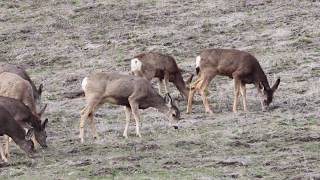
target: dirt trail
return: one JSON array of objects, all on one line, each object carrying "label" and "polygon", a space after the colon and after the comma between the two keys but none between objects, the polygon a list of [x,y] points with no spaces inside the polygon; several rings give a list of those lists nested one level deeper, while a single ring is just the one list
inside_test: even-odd
[{"label": "dirt trail", "polygon": [[[304,179],[312,177],[319,177],[320,167],[320,89],[320,20],[319,16],[320,2],[315,0],[283,0],[279,1],[261,0],[249,0],[246,7],[233,1],[187,0],[146,0],[116,1],[90,0],[46,1],[37,0],[17,1],[4,0],[0,2],[0,61],[24,65],[37,84],[45,83],[44,101],[49,104],[46,115],[49,119],[49,150],[40,150],[35,160],[28,159],[18,148],[14,146],[10,164],[6,165],[0,162],[0,179],[44,179],[101,179],[105,178],[124,179],[229,179],[233,178],[248,179]],[[129,62],[125,60],[143,51],[158,51],[171,54],[177,59],[179,66],[186,71],[185,76],[194,71],[195,58],[201,49],[210,47],[221,48],[235,48],[248,51],[256,56],[272,84],[277,77],[281,77],[281,83],[277,92],[270,112],[261,112],[260,105],[255,88],[249,85],[248,96],[249,113],[232,113],[232,101],[233,83],[229,78],[217,77],[210,83],[209,100],[216,114],[205,115],[200,96],[196,96],[196,102],[190,115],[185,114],[186,102],[179,102],[183,118],[180,130],[169,129],[163,115],[150,108],[142,112],[142,140],[134,136],[134,123],[130,125],[128,141],[121,137],[125,123],[125,116],[122,107],[106,105],[99,109],[95,117],[97,129],[102,139],[98,141],[93,141],[90,130],[86,126],[86,144],[80,144],[78,139],[79,111],[84,105],[84,99],[80,98],[72,100],[62,98],[64,93],[79,90],[81,79],[93,71],[128,71]],[[170,89],[175,97],[180,94],[171,84]]]}]

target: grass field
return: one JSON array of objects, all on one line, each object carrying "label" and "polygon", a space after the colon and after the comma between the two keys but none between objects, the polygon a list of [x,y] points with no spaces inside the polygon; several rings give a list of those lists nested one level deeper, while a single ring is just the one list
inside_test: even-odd
[{"label": "grass field", "polygon": [[[19,64],[25,66],[36,84],[44,83],[43,101],[49,105],[45,115],[49,119],[48,130],[48,150],[39,149],[34,159],[27,158],[23,152],[12,144],[12,155],[10,164],[0,163],[0,179],[234,179],[320,179],[320,163],[320,20],[319,16],[320,2],[316,0],[248,0],[245,7],[239,1],[207,0],[63,0],[29,0],[21,1],[1,0],[0,5],[0,61]],[[101,140],[93,140],[90,130],[86,125],[85,144],[79,142],[79,112],[85,105],[84,98],[70,99],[63,98],[65,93],[81,90],[81,79],[94,71],[129,71],[129,62],[124,60],[132,57],[140,52],[157,51],[170,54],[176,59],[180,68],[185,69],[184,78],[190,73],[195,73],[195,58],[203,48],[234,48],[251,52],[259,61],[272,85],[278,76],[281,82],[269,112],[262,112],[256,90],[252,85],[247,89],[249,112],[244,114],[240,105],[238,113],[232,113],[233,81],[225,77],[217,77],[211,82],[209,90],[209,101],[215,113],[211,115],[205,114],[200,95],[196,96],[192,114],[186,114],[186,101],[179,101],[182,118],[179,130],[169,128],[165,116],[153,109],[141,111],[142,118],[141,139],[135,136],[134,123],[130,126],[128,139],[122,138],[125,122],[125,116],[123,107],[106,104],[96,112],[95,121]],[[169,89],[175,98],[180,94],[171,83]]]}]

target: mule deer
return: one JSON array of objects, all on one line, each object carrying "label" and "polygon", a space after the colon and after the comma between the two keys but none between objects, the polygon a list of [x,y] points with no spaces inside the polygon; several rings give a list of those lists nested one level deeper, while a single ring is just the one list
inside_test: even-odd
[{"label": "mule deer", "polygon": [[175,129],[179,127],[176,124],[180,117],[180,112],[173,102],[170,96],[166,94],[166,98],[162,98],[153,88],[149,82],[143,78],[130,75],[126,75],[117,73],[110,72],[108,73],[94,73],[83,79],[82,84],[82,88],[84,91],[87,104],[84,109],[80,113],[81,116],[80,121],[80,137],[82,144],[84,141],[84,122],[88,117],[88,124],[90,125],[94,138],[98,140],[98,135],[93,121],[94,113],[98,107],[106,102],[119,105],[125,106],[126,122],[125,129],[123,135],[126,139],[128,137],[127,132],[131,116],[132,113],[136,123],[136,135],[141,137],[139,126],[140,117],[139,114],[139,109],[144,109],[152,107],[157,109],[168,116],[170,124],[174,126]]},{"label": "mule deer", "polygon": [[[0,130],[0,136],[7,135],[12,138],[15,143],[23,150],[27,153],[28,156],[32,155],[34,151],[34,145],[31,139],[33,129],[28,129],[30,130],[26,133],[24,129],[16,122],[8,111],[1,107],[0,108],[0,125],[1,123]],[[8,162],[8,160],[4,154],[3,149],[1,144],[0,147],[0,154],[2,159],[6,162]]]},{"label": "mule deer", "polygon": [[[46,126],[48,119],[45,119],[42,123],[38,116],[35,116],[27,106],[18,100],[12,98],[0,96],[0,107],[8,111],[12,116],[18,123],[19,125],[25,129],[33,129],[35,139],[42,147],[46,148],[47,146],[46,137],[47,139]],[[8,158],[9,154],[9,143],[10,141],[8,137],[5,137],[6,143],[5,152],[5,154]],[[42,113],[44,112],[39,112]]]},{"label": "mule deer", "polygon": [[42,105],[41,96],[43,88],[43,86],[41,83],[37,89],[34,83],[31,79],[27,73],[24,68],[18,65],[10,64],[0,64],[0,74],[4,72],[8,72],[16,74],[22,78],[26,80],[30,83],[31,87],[32,87],[33,93],[34,98],[37,110],[38,111],[40,111]]},{"label": "mule deer", "polygon": [[42,109],[37,111],[36,108],[35,100],[34,99],[32,87],[30,83],[14,73],[4,72],[0,74],[0,95],[3,96],[10,97],[21,101],[30,108],[30,109],[34,114],[39,116],[41,111],[43,111],[44,107],[42,107]]},{"label": "mule deer", "polygon": [[191,112],[193,96],[197,90],[202,97],[203,102],[206,112],[213,113],[209,106],[208,100],[205,92],[211,80],[217,75],[227,76],[234,79],[234,94],[233,111],[236,112],[237,108],[239,93],[241,93],[243,100],[243,105],[244,111],[247,111],[246,86],[244,85],[249,84],[254,84],[256,87],[261,97],[261,103],[263,111],[272,101],[274,93],[278,87],[280,80],[278,78],[274,85],[270,88],[267,78],[259,63],[255,57],[250,54],[246,52],[232,49],[205,49],[196,59],[196,68],[199,75],[197,79],[192,86],[189,96],[188,101],[187,113]]},{"label": "mule deer", "polygon": [[180,70],[177,65],[175,60],[172,56],[164,54],[154,52],[144,53],[135,56],[131,61],[131,70],[136,76],[140,76],[145,78],[150,81],[153,78],[159,78],[159,95],[163,90],[163,85],[167,94],[168,92],[167,83],[172,82],[176,86],[179,91],[181,95],[185,96],[187,98],[189,93],[189,89],[187,86],[191,81],[193,76],[192,73],[186,82],[183,79]]}]

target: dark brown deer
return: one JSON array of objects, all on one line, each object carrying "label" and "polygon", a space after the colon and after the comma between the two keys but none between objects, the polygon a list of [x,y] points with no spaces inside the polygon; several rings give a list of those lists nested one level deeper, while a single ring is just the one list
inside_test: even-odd
[{"label": "dark brown deer", "polygon": [[[25,129],[29,129],[32,128],[34,133],[35,140],[43,147],[46,148],[47,146],[46,137],[47,139],[46,127],[48,120],[49,119],[45,119],[42,123],[38,116],[35,116],[27,106],[18,100],[12,98],[0,96],[0,107],[6,109],[18,123],[19,125]],[[9,138],[5,138],[6,142],[5,152],[5,156],[9,157]],[[43,113],[44,109],[39,113]]]},{"label": "dark brown deer", "polygon": [[146,53],[143,53],[136,56],[131,60],[131,70],[135,75],[143,77],[150,81],[151,79],[155,78],[159,78],[159,94],[161,94],[163,90],[163,85],[166,93],[168,93],[167,84],[168,82],[172,82],[176,86],[179,91],[181,95],[185,96],[187,99],[189,92],[189,88],[186,86],[191,82],[193,75],[190,76],[186,82],[183,79],[180,70],[177,65],[175,59],[171,56],[166,54],[162,54],[154,52],[150,52]]},{"label": "dark brown deer", "polygon": [[40,111],[42,105],[41,96],[43,88],[43,86],[41,83],[37,89],[34,83],[29,76],[26,71],[22,66],[11,64],[0,64],[0,74],[3,72],[8,72],[16,74],[22,78],[28,81],[30,84],[32,88],[33,92],[34,99],[36,104],[37,111]]},{"label": "dark brown deer", "polygon": [[99,106],[107,102],[110,103],[125,106],[126,124],[123,136],[127,139],[127,132],[131,116],[132,113],[136,123],[136,135],[140,137],[139,122],[140,118],[139,113],[139,109],[145,109],[151,107],[155,108],[169,117],[169,122],[175,129],[178,128],[176,124],[180,117],[180,112],[173,102],[170,96],[166,94],[166,98],[163,98],[154,90],[149,81],[143,78],[135,76],[110,72],[108,73],[95,73],[83,79],[82,84],[82,88],[84,91],[87,104],[85,108],[81,111],[80,126],[80,137],[82,144],[84,141],[84,123],[85,119],[88,119],[88,124],[90,125],[94,138],[98,140],[98,135],[93,121],[94,113]]},{"label": "dark brown deer", "polygon": [[191,88],[188,100],[187,114],[191,112],[193,96],[197,90],[202,97],[203,102],[206,112],[213,113],[209,106],[208,100],[205,92],[211,80],[217,75],[227,76],[234,79],[234,94],[233,111],[236,112],[237,110],[238,98],[241,92],[243,99],[243,103],[244,111],[247,111],[246,86],[244,85],[249,84],[253,84],[256,86],[259,93],[261,97],[261,103],[263,111],[272,101],[274,93],[278,87],[280,80],[278,78],[274,85],[270,88],[267,78],[259,63],[255,57],[250,54],[246,52],[232,49],[205,49],[196,59],[196,68],[198,73],[198,79],[194,83]]},{"label": "dark brown deer", "polygon": [[[34,145],[32,141],[31,142],[31,137],[33,133],[33,129],[28,129],[30,130],[26,133],[24,129],[16,122],[8,111],[1,107],[0,108],[0,125],[1,123],[0,130],[0,136],[7,135],[12,138],[15,143],[30,156],[33,154],[34,150]],[[0,145],[0,150],[1,158],[6,162],[8,162],[8,160],[5,156],[3,150],[2,145]]]}]

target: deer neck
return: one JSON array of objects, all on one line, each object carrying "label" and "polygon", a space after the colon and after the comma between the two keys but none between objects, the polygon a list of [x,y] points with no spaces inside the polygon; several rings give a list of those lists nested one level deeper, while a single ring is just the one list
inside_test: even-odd
[{"label": "deer neck", "polygon": [[175,77],[174,83],[177,88],[180,92],[182,94],[186,97],[188,97],[189,91],[189,90],[186,85],[180,73],[177,73]]},{"label": "deer neck", "polygon": [[263,85],[266,89],[270,89],[270,87],[267,77],[261,68],[260,68],[257,74],[256,75],[256,81],[258,84],[260,83],[264,84]]},{"label": "deer neck", "polygon": [[154,102],[153,102],[151,106],[156,109],[160,112],[166,114],[169,110],[169,109],[163,99],[159,94],[158,96]]},{"label": "deer neck", "polygon": [[18,144],[19,143],[24,139],[25,139],[25,132],[23,128],[19,125],[17,123],[11,124],[10,123],[11,127],[8,128],[8,130],[7,135],[11,137],[12,138],[14,142]]}]

